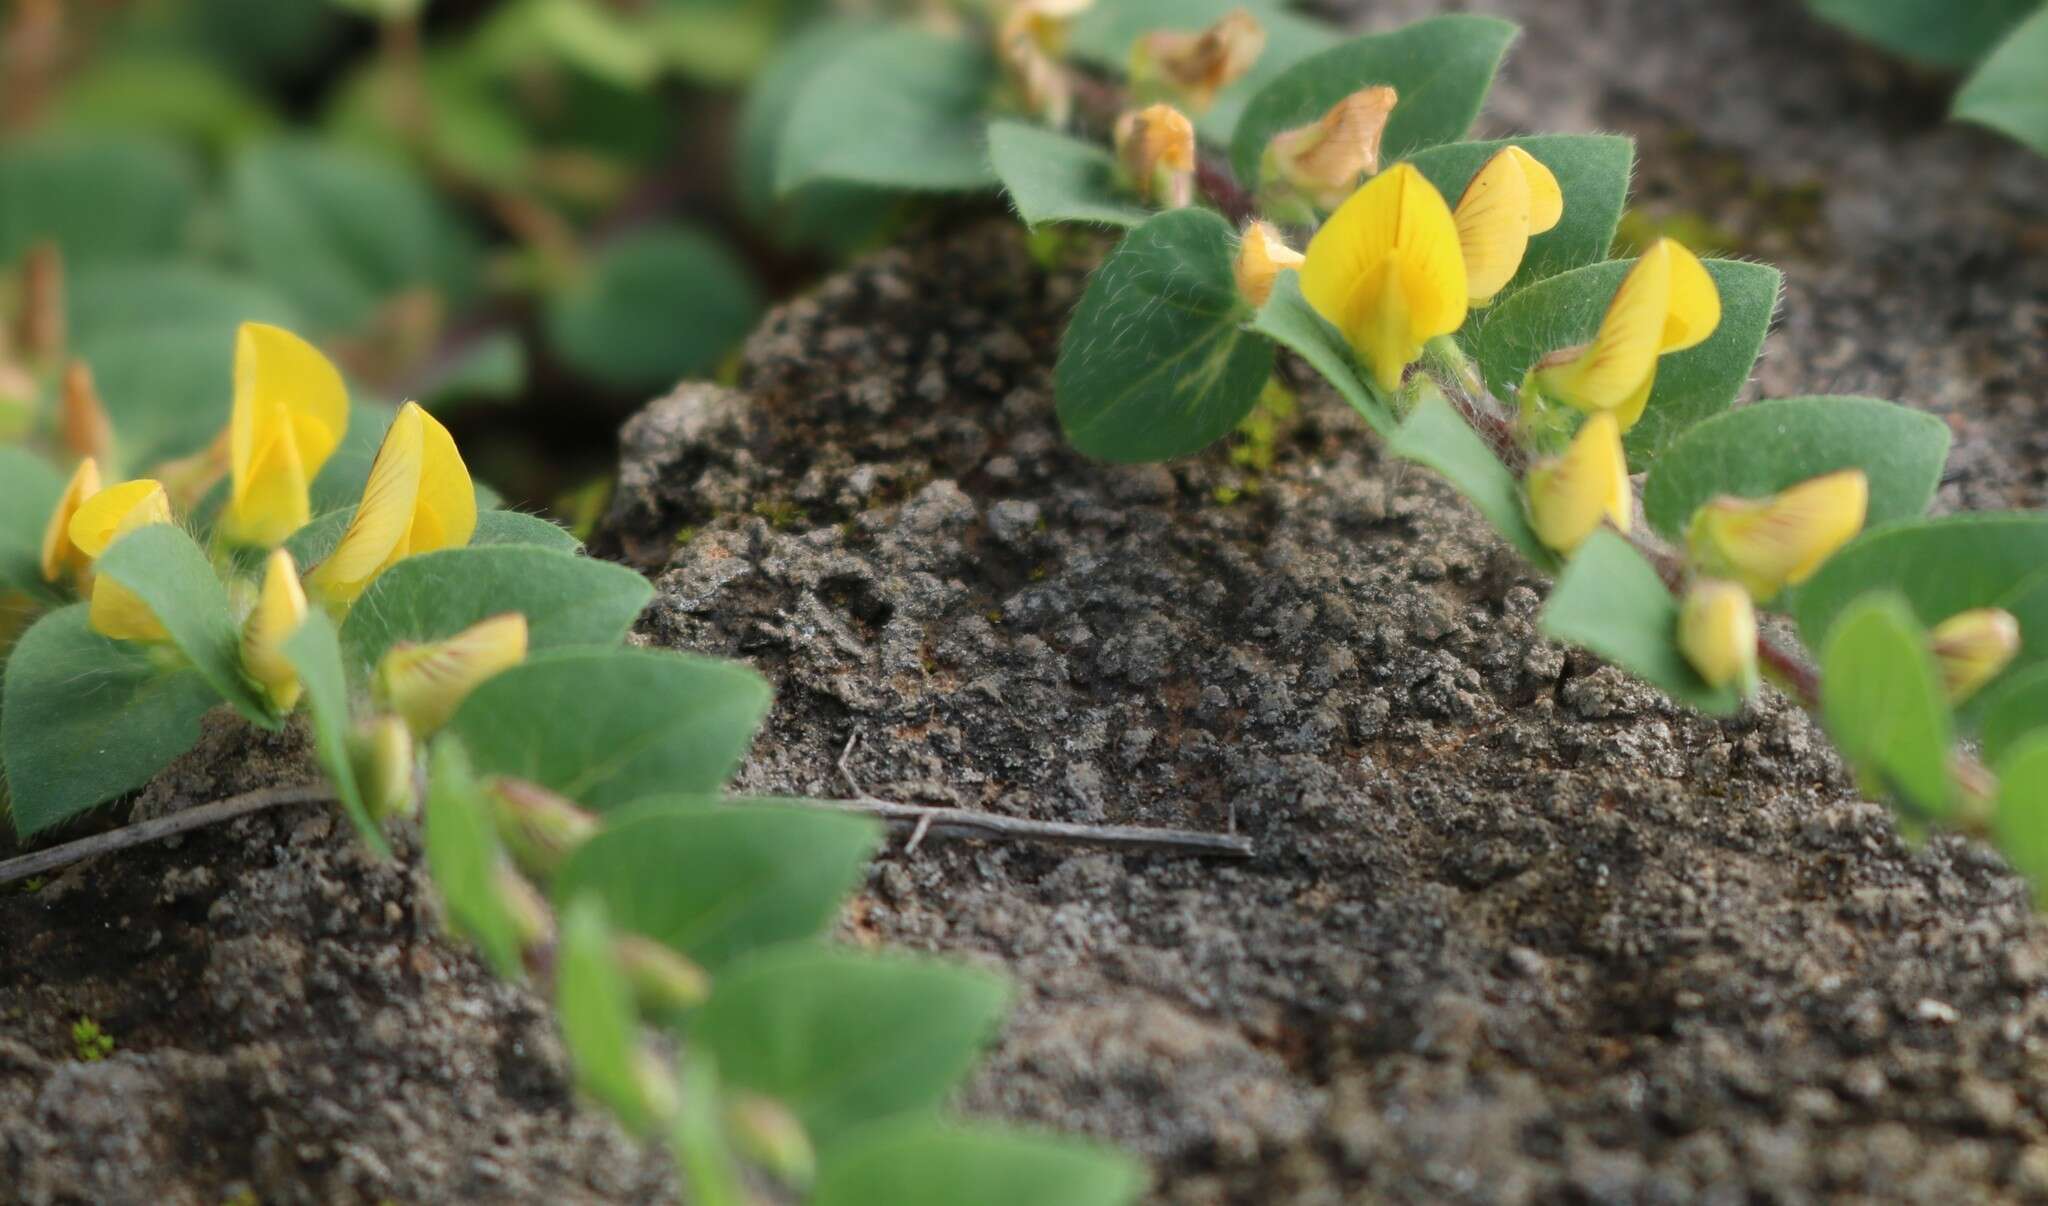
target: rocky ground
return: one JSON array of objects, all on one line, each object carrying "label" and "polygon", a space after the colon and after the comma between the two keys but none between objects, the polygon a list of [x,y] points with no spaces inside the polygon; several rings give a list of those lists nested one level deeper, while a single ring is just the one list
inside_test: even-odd
[{"label": "rocky ground", "polygon": [[[1344,407],[1311,395],[1256,478],[1224,449],[1172,468],[1107,469],[1065,450],[1050,411],[1049,363],[1079,272],[1040,270],[1004,224],[965,224],[876,257],[774,315],[751,342],[738,391],[683,386],[626,428],[621,490],[598,546],[651,572],[661,588],[642,639],[748,659],[777,682],[779,704],[741,779],[746,789],[845,795],[839,760],[871,794],[1053,819],[1237,829],[1259,852],[1240,865],[936,842],[883,859],[842,924],[848,940],[925,948],[1004,967],[1020,985],[1019,1010],[962,1105],[1121,1141],[1155,1162],[1159,1202],[1992,1201],[2048,1197],[2048,934],[1994,854],[1949,839],[1914,849],[1851,791],[1804,717],[1774,701],[1729,724],[1706,723],[1533,632],[1541,587],[1427,474],[1384,462]],[[570,1102],[544,1008],[439,940],[412,863],[372,864],[327,817],[296,809],[78,869],[0,905],[0,1201],[215,1203],[245,1187],[263,1201],[652,1201],[662,1173]],[[2042,505],[2048,166],[1980,132],[1938,124],[1940,92],[1773,0],[1710,4],[1524,0],[1495,6],[1528,23],[1492,109],[1491,131],[1618,129],[1638,136],[1649,219],[1787,268],[1788,305],[1759,374],[1760,394],[1868,391],[1942,412],[1959,436],[1945,507]],[[135,804],[141,813],[308,775],[302,748],[225,723]],[[99,1019],[121,1044],[111,1060],[75,1062],[68,1028],[80,1015]],[[1388,25],[1436,5],[1376,3],[1367,22]]]}]

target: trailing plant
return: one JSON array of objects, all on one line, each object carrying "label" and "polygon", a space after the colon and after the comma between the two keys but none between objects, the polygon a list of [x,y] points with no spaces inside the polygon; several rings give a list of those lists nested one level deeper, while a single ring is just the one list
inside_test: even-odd
[{"label": "trailing plant", "polygon": [[[920,958],[856,954],[819,943],[878,842],[874,821],[786,801],[720,798],[770,702],[766,682],[739,665],[620,645],[653,589],[638,573],[582,556],[575,538],[547,521],[490,507],[444,426],[413,402],[391,412],[352,405],[342,375],[313,345],[279,327],[249,322],[235,335],[232,409],[218,438],[201,453],[129,478],[126,431],[76,382],[45,442],[77,461],[68,478],[26,446],[0,447],[0,575],[21,624],[0,689],[0,759],[16,831],[34,835],[140,786],[198,740],[202,716],[224,704],[257,728],[277,730],[302,712],[335,799],[373,850],[386,850],[386,825],[423,807],[424,854],[449,921],[501,974],[551,987],[579,1086],[631,1128],[672,1148],[691,1201],[709,1206],[790,1197],[843,1206],[1129,1202],[1143,1182],[1133,1162],[1082,1144],[941,1120],[939,1110],[1004,1015],[1009,990],[989,974]],[[114,1043],[86,1018],[73,1031],[81,1060],[106,1057]]]},{"label": "trailing plant", "polygon": [[756,87],[747,152],[793,212],[880,188],[953,194],[1002,190],[1029,227],[1076,224],[1124,232],[1092,276],[1064,334],[1055,380],[1059,420],[1078,449],[1108,461],[1156,461],[1197,452],[1248,421],[1288,351],[1357,410],[1392,455],[1436,469],[1538,570],[1556,575],[1542,630],[1601,655],[1704,713],[1733,714],[1767,676],[1817,714],[1868,791],[1892,801],[1911,828],[1946,827],[1994,838],[2018,869],[2048,883],[2048,514],[1924,515],[1942,476],[1950,435],[1937,419],[1875,398],[1800,397],[1736,407],[1779,299],[1780,275],[1765,264],[1701,258],[1667,238],[1632,260],[1606,259],[1626,200],[1634,148],[1614,135],[1546,135],[1463,142],[1516,30],[1507,21],[1445,15],[1386,33],[1348,38],[1271,5],[1202,0],[1018,0],[981,21],[878,23],[793,52]]},{"label": "trailing plant", "polygon": [[1961,4],[1948,0],[1806,0],[1813,12],[1900,56],[1933,68],[1969,72],[1952,103],[1951,116],[1995,129],[2043,154],[2048,154],[2048,52],[2048,5],[2041,0],[1982,0]]}]

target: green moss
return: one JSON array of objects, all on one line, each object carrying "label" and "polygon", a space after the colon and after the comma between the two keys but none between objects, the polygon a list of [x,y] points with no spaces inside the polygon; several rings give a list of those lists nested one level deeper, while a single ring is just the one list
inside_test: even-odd
[{"label": "green moss", "polygon": [[71,1029],[71,1036],[76,1060],[83,1062],[99,1062],[112,1054],[116,1046],[116,1041],[110,1034],[106,1033],[94,1019],[81,1016]]}]

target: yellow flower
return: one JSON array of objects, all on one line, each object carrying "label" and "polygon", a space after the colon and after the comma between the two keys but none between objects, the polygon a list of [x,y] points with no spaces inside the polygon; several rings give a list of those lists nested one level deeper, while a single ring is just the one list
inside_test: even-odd
[{"label": "yellow flower", "polygon": [[1757,651],[1758,629],[1754,606],[1747,591],[1736,583],[1721,579],[1701,578],[1690,587],[1682,603],[1678,624],[1678,641],[1681,651],[1706,683],[1715,688],[1734,684],[1745,696],[1753,691],[1758,683]]},{"label": "yellow flower", "polygon": [[1134,45],[1130,75],[1134,87],[1145,88],[1156,82],[1182,104],[1198,113],[1208,110],[1220,90],[1242,78],[1258,60],[1266,47],[1266,30],[1248,9],[1236,8],[1200,32],[1158,31],[1145,35]]},{"label": "yellow flower", "polygon": [[1381,140],[1399,94],[1392,87],[1381,85],[1359,90],[1340,101],[1316,122],[1276,135],[1269,144],[1262,166],[1262,180],[1282,182],[1305,196],[1321,210],[1331,210],[1343,202],[1362,177],[1377,172]]},{"label": "yellow flower", "polygon": [[405,556],[468,543],[476,524],[475,489],[450,433],[415,403],[409,402],[398,413],[379,448],[357,510],[335,550],[307,578],[316,595],[337,608],[351,604],[382,571]]},{"label": "yellow flower", "polygon": [[1113,132],[1116,155],[1128,184],[1144,201],[1166,208],[1181,208],[1191,204],[1197,151],[1195,131],[1188,118],[1170,105],[1156,104],[1141,110],[1127,112],[1120,117]]},{"label": "yellow flower", "polygon": [[1474,307],[1488,304],[1519,270],[1531,237],[1553,228],[1562,217],[1563,199],[1558,183],[1548,168],[1520,147],[1510,145],[1493,155],[1472,178],[1453,211],[1467,273],[1469,300]]},{"label": "yellow flower", "polygon": [[1399,387],[1404,368],[1419,357],[1425,340],[1457,330],[1467,314],[1467,281],[1454,221],[1441,196],[1413,166],[1402,163],[1372,180],[1338,208],[1310,241],[1299,276],[1306,300],[1342,333],[1383,391]]},{"label": "yellow flower", "polygon": [[1234,265],[1234,273],[1239,292],[1248,304],[1255,308],[1263,307],[1269,299],[1280,272],[1292,268],[1299,268],[1305,257],[1289,246],[1275,227],[1263,221],[1255,221],[1245,230]]},{"label": "yellow flower", "polygon": [[[120,538],[145,526],[173,521],[168,497],[159,481],[140,479],[112,485],[92,495],[77,507],[68,524],[69,539],[79,552],[95,560]],[[122,584],[102,577],[92,581],[88,622],[93,630],[113,640],[162,641],[170,636],[142,599]]]},{"label": "yellow flower", "polygon": [[1526,485],[1531,523],[1543,544],[1561,553],[1572,553],[1607,519],[1622,534],[1631,530],[1633,500],[1618,426],[1612,414],[1602,413],[1587,419],[1563,455],[1539,461],[1528,470]]},{"label": "yellow flower", "polygon": [[1693,253],[1669,238],[1659,240],[1639,258],[1618,289],[1591,344],[1553,353],[1538,364],[1532,377],[1542,394],[1587,412],[1613,411],[1626,432],[1641,418],[1653,386],[1659,356],[1699,345],[1717,328],[1721,315],[1720,297],[1711,276]]},{"label": "yellow flower", "polygon": [[2005,610],[1990,607],[1968,610],[1949,617],[1931,630],[1931,641],[1952,702],[1961,703],[2002,672],[2019,652],[2022,637],[2017,619]]},{"label": "yellow flower", "polygon": [[1867,504],[1867,482],[1863,472],[1852,468],[1802,482],[1762,501],[1720,496],[1698,509],[1688,528],[1688,546],[1695,564],[1708,574],[1738,580],[1758,601],[1769,600],[1785,586],[1803,582],[1863,527]]},{"label": "yellow flower", "polygon": [[221,516],[221,530],[226,539],[243,545],[274,546],[310,520],[310,484],[345,435],[349,401],[340,374],[319,351],[294,334],[273,326],[245,322],[237,332],[234,372],[234,394],[229,428],[230,496]]},{"label": "yellow flower", "polygon": [[72,542],[70,528],[71,520],[85,501],[100,491],[101,480],[96,460],[87,456],[76,467],[45,527],[41,548],[40,569],[45,581],[54,583],[69,574],[83,593],[89,584],[91,558]]},{"label": "yellow flower", "polygon": [[375,685],[377,694],[397,712],[416,736],[427,737],[445,725],[471,691],[484,681],[524,659],[528,645],[527,620],[521,613],[509,613],[485,619],[445,640],[421,643],[403,642],[393,645],[378,663]]},{"label": "yellow flower", "polygon": [[284,643],[297,631],[308,615],[308,604],[291,554],[281,548],[270,553],[255,608],[246,619],[241,633],[241,655],[244,672],[260,686],[278,712],[288,712],[295,706],[302,692],[297,672],[284,651]]}]

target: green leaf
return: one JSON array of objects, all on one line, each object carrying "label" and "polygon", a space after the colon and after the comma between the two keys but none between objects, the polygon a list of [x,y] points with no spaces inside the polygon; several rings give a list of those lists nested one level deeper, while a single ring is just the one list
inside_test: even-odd
[{"label": "green leaf", "polygon": [[1190,208],[1159,214],[1129,234],[1095,273],[1063,338],[1054,382],[1059,416],[1070,441],[1086,455],[1119,462],[1159,461],[1196,452],[1229,432],[1251,411],[1272,371],[1273,345],[1241,326],[1248,316],[1234,281],[1235,234],[1223,219],[1210,211]]},{"label": "green leaf", "polygon": [[168,632],[174,645],[217,693],[247,719],[266,729],[278,729],[281,724],[266,701],[241,672],[239,632],[226,593],[206,556],[183,530],[171,524],[150,524],[118,539],[94,564],[96,576],[122,584],[141,599]]},{"label": "green leaf", "polygon": [[1319,120],[1336,103],[1352,93],[1374,85],[1393,85],[1399,97],[1382,137],[1381,160],[1390,163],[1423,148],[1461,139],[1479,112],[1505,50],[1518,31],[1512,23],[1489,17],[1456,14],[1426,19],[1387,33],[1359,37],[1300,61],[1260,90],[1247,106],[1230,142],[1232,164],[1240,181],[1257,182],[1267,145],[1276,134]]},{"label": "green leaf", "polygon": [[1979,737],[1985,762],[1995,765],[2028,734],[2048,727],[2048,663],[2038,663],[2023,670],[2004,674],[1972,701],[1981,719]]},{"label": "green leaf", "polygon": [[1952,719],[1941,677],[1925,631],[1902,599],[1885,592],[1862,596],[1846,608],[1830,631],[1820,656],[1823,721],[1841,753],[1867,779],[1900,796],[1922,814],[1940,818],[1951,809],[1954,795],[1947,764],[1952,740]]},{"label": "green leaf", "polygon": [[348,744],[350,725],[348,685],[339,641],[332,622],[316,608],[284,643],[284,653],[299,676],[313,734],[316,755],[361,838],[378,854],[388,854],[388,843],[367,809],[353,770]]},{"label": "green leaf", "polygon": [[774,1097],[796,1113],[822,1153],[858,1127],[898,1114],[935,1109],[970,1068],[1007,1010],[1006,984],[987,973],[926,960],[870,955],[819,946],[792,946],[760,953],[719,975],[711,1000],[691,1019],[688,1043],[711,1051],[727,1084]]},{"label": "green leaf", "polygon": [[1603,260],[1611,247],[1624,205],[1634,162],[1634,143],[1626,137],[1611,135],[1540,135],[1483,142],[1464,142],[1427,148],[1407,158],[1438,190],[1449,204],[1455,205],[1478,170],[1503,147],[1518,146],[1549,168],[1559,183],[1564,210],[1557,225],[1530,240],[1522,266],[1502,292],[1503,297],[1532,282]]},{"label": "green leaf", "polygon": [[235,159],[228,181],[228,223],[235,251],[243,264],[290,299],[308,316],[315,330],[300,332],[309,336],[360,330],[384,301],[406,290],[429,288],[451,303],[461,301],[469,291],[475,256],[469,238],[423,182],[390,163],[347,150],[306,142],[274,142],[250,148]]},{"label": "green leaf", "polygon": [[41,575],[41,546],[43,533],[65,488],[65,480],[47,460],[20,447],[0,445],[0,601],[11,591],[22,591],[41,598],[50,592]]},{"label": "green leaf", "polygon": [[436,741],[429,752],[429,783],[423,823],[423,846],[428,869],[452,929],[472,941],[500,977],[523,979],[521,929],[502,898],[498,878],[507,862],[465,750],[457,741],[444,737]]},{"label": "green leaf", "polygon": [[1554,554],[1537,538],[1526,517],[1520,483],[1461,415],[1439,394],[1431,394],[1421,401],[1389,441],[1389,452],[1435,469],[1472,502],[1497,530],[1537,567],[1547,569],[1557,564]]},{"label": "green leaf", "polygon": [[1344,336],[1309,305],[1301,291],[1298,275],[1291,270],[1281,273],[1268,300],[1255,319],[1251,329],[1294,351],[1330,383],[1381,437],[1390,439],[1398,427],[1391,403],[1371,379],[1358,373],[1351,348]]},{"label": "green leaf", "polygon": [[726,1129],[724,1102],[715,1064],[702,1053],[691,1053],[678,1072],[679,1109],[668,1135],[688,1201],[695,1206],[748,1206],[751,1200],[746,1191],[743,1174]]},{"label": "green leaf", "polygon": [[220,701],[216,691],[193,670],[164,668],[149,647],[106,639],[89,629],[87,605],[80,603],[46,614],[25,634],[7,659],[0,715],[0,743],[16,832],[25,837],[141,786],[199,741],[201,717]]},{"label": "green leaf", "polygon": [[1074,20],[1070,33],[1070,47],[1075,58],[1105,71],[1121,74],[1127,71],[1136,39],[1154,30],[1192,32],[1206,28],[1235,8],[1251,8],[1268,35],[1265,50],[1244,77],[1220,91],[1208,112],[1194,115],[1200,136],[1218,145],[1228,146],[1248,103],[1268,84],[1305,58],[1339,44],[1342,35],[1324,23],[1291,13],[1277,0],[1099,0]]},{"label": "green leaf", "polygon": [[2034,883],[2037,903],[2048,903],[2048,730],[2038,730],[2015,744],[1997,766],[1999,793],[1994,829],[1998,847],[2014,869]]},{"label": "green leaf", "polygon": [[664,388],[683,378],[707,372],[750,331],[762,307],[761,293],[750,272],[722,245],[697,230],[681,226],[664,226],[636,232],[604,247],[582,280],[548,302],[547,327],[551,344],[569,366],[593,380],[620,389]]},{"label": "green leaf", "polygon": [[[1695,347],[1660,357],[1646,414],[1626,438],[1631,464],[1637,471],[1648,467],[1677,436],[1699,422],[1728,408],[1749,379],[1777,302],[1781,274],[1767,265],[1710,259],[1704,262],[1720,293],[1723,320],[1710,337]],[[1471,319],[1461,340],[1479,363],[1489,387],[1502,399],[1513,397],[1528,370],[1548,352],[1592,341],[1611,301],[1633,261],[1610,261],[1568,271],[1530,285]]]},{"label": "green leaf", "polygon": [[918,1119],[873,1128],[825,1156],[811,1206],[1008,1206],[1120,1206],[1137,1201],[1148,1180],[1142,1166],[1121,1152],[1089,1144],[1010,1131],[963,1128],[934,1120]]},{"label": "green leaf", "polygon": [[471,538],[470,547],[527,545],[563,552],[577,552],[583,547],[575,535],[559,525],[541,516],[506,510],[479,510],[476,529]]},{"label": "green leaf", "polygon": [[880,836],[875,825],[864,818],[777,806],[774,801],[747,801],[723,808],[698,800],[674,799],[638,803],[577,849],[560,871],[554,890],[559,902],[588,894],[602,898],[616,926],[656,939],[715,972],[734,959],[768,945],[813,937],[831,922],[842,900],[859,883]]},{"label": "green leaf", "polygon": [[775,190],[782,197],[815,182],[836,182],[915,191],[961,192],[981,190],[994,182],[987,162],[982,115],[996,78],[989,53],[973,41],[908,27],[887,27],[849,39],[815,71],[793,99],[777,148]]},{"label": "green leaf", "polygon": [[216,153],[269,131],[277,121],[263,100],[214,66],[196,58],[155,51],[92,56],[85,70],[68,81],[55,102],[53,116],[62,128],[154,136],[178,142],[203,144],[208,151]]},{"label": "green leaf", "polygon": [[445,407],[474,402],[503,402],[515,400],[525,389],[530,375],[526,347],[517,334],[506,328],[487,332],[459,347],[450,359],[432,366],[432,372],[417,390],[421,403],[436,413]]},{"label": "green leaf", "polygon": [[508,545],[449,549],[405,558],[377,577],[350,610],[340,632],[350,665],[368,667],[397,641],[422,642],[447,638],[490,616],[519,611],[527,620],[530,651],[573,645],[613,645],[620,642],[654,591],[649,581],[625,567],[539,547]]},{"label": "green leaf", "polygon": [[2048,659],[2048,577],[2048,514],[2015,512],[1966,514],[1898,524],[1863,534],[1834,555],[1792,596],[1791,610],[1809,647],[1818,647],[1854,599],[1876,590],[1892,591],[1902,597],[1928,628],[1961,611],[1994,605],[2012,612],[2020,624],[2022,646],[2008,673]]},{"label": "green leaf", "polygon": [[169,255],[184,249],[198,197],[197,173],[190,161],[167,144],[130,138],[69,138],[40,140],[0,147],[0,264],[15,264],[32,243],[53,239],[61,249],[68,268]]},{"label": "green leaf", "polygon": [[644,1133],[654,1120],[638,1070],[642,1049],[631,986],[613,951],[612,933],[601,901],[586,897],[569,902],[562,915],[555,980],[557,1013],[580,1091],[612,1110],[633,1132]]},{"label": "green leaf", "polygon": [[1935,417],[1881,400],[1843,396],[1816,396],[1761,402],[1704,420],[1672,440],[1650,471],[1644,489],[1644,507],[1652,527],[1679,539],[1695,510],[1718,494],[1760,499],[1790,486],[1833,471],[1860,467],[1870,484],[1866,525],[1873,527],[1922,516],[1938,487],[1950,442],[1948,426]]},{"label": "green leaf", "polygon": [[2003,132],[2043,155],[2048,153],[2048,78],[2048,6],[2042,6],[2013,30],[1965,82],[1954,102],[1952,116]]},{"label": "green leaf", "polygon": [[1550,637],[1584,647],[1665,691],[1675,699],[1708,714],[1731,714],[1739,708],[1742,699],[1734,689],[1708,687],[1675,645],[1679,607],[1655,570],[1620,534],[1602,529],[1583,544],[1561,574],[1541,617],[1541,630]]},{"label": "green leaf", "polygon": [[757,674],[738,664],[659,651],[631,649],[585,650],[551,650],[490,678],[469,695],[450,724],[483,771],[527,778],[603,812],[656,794],[716,792],[737,767],[769,705],[769,687]]},{"label": "green leaf", "polygon": [[1033,228],[1052,222],[1090,223],[1127,228],[1142,225],[1152,214],[1118,183],[1115,159],[1103,147],[1041,127],[1007,119],[991,122],[988,132],[989,154],[992,165],[1024,223]]},{"label": "green leaf", "polygon": [[1970,0],[1965,4],[1949,0],[1806,0],[1812,11],[1902,56],[1935,66],[1960,67],[1982,58],[2001,38],[2039,5],[2041,0]]}]

